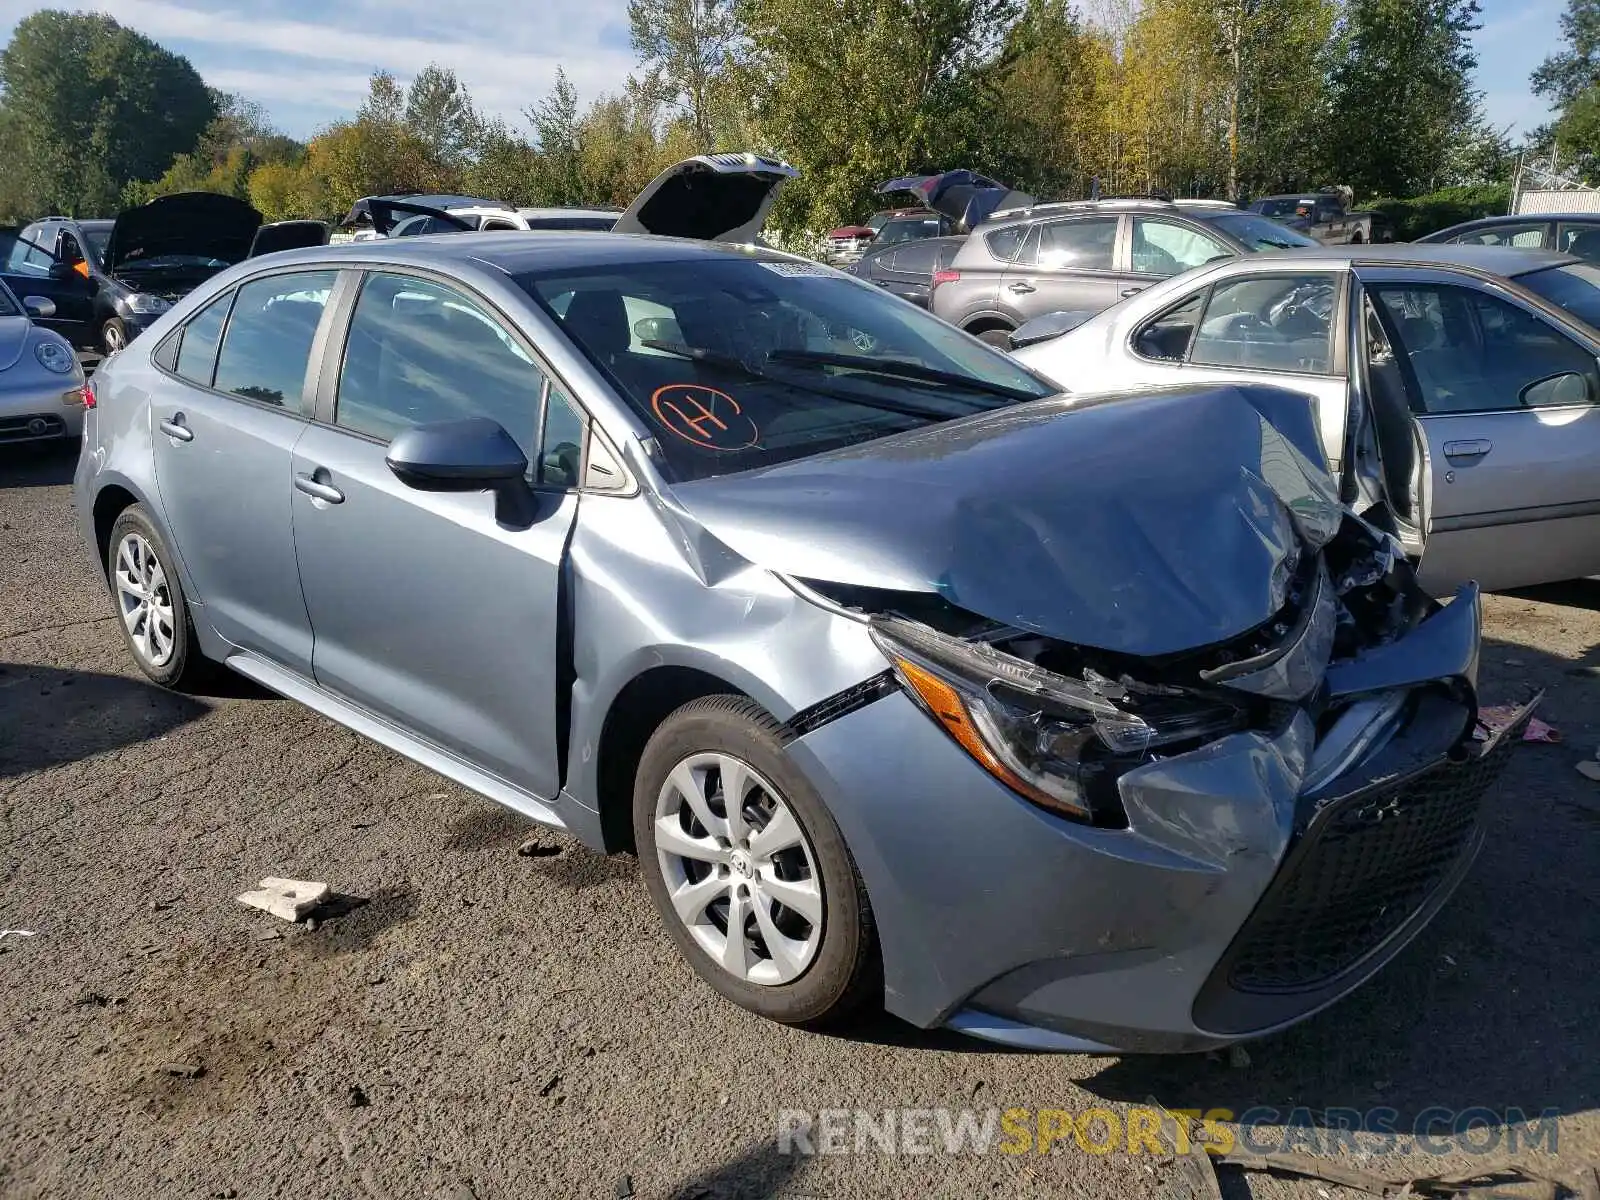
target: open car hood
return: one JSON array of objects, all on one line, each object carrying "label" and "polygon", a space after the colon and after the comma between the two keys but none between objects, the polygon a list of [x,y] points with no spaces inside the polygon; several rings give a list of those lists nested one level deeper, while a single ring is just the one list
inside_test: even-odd
[{"label": "open car hood", "polygon": [[758,238],[767,215],[782,186],[800,174],[796,168],[784,162],[751,153],[717,153],[687,159],[660,173],[634,200],[612,228],[615,233],[649,234],[745,244]]},{"label": "open car hood", "polygon": [[1321,448],[1311,400],[1296,393],[1269,387],[1204,384],[1074,407],[1045,399],[758,470],[675,485],[672,492],[688,519],[753,564],[802,580],[936,595],[960,609],[1024,630],[1103,650],[1149,656],[1212,645],[1254,629],[1280,613],[1296,560],[1333,538],[1345,515]]},{"label": "open car hood", "polygon": [[328,243],[330,230],[324,222],[310,220],[290,220],[261,225],[253,237],[249,253],[249,258],[284,250],[324,245]]},{"label": "open car hood", "polygon": [[121,211],[117,217],[106,246],[104,269],[114,276],[121,267],[164,256],[177,255],[217,259],[230,264],[242,261],[251,253],[252,242],[263,221],[261,214],[246,202],[225,195],[203,192],[189,192],[160,197],[146,204]]},{"label": "open car hood", "polygon": [[1035,203],[1034,197],[1014,190],[990,178],[965,169],[958,169],[937,174],[901,177],[881,183],[876,191],[884,195],[905,191],[916,197],[920,204],[945,216],[955,223],[958,232],[968,232],[1001,208],[1025,207]]}]

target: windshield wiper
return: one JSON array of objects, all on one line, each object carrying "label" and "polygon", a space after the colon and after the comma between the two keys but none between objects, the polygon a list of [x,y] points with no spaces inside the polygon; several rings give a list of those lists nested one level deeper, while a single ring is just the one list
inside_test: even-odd
[{"label": "windshield wiper", "polygon": [[951,419],[956,414],[911,403],[884,398],[868,397],[849,392],[804,385],[789,379],[778,379],[735,356],[706,348],[657,339],[643,339],[640,344],[644,347],[687,359],[697,363],[736,372],[752,379],[778,383],[797,390],[899,415],[928,419]]},{"label": "windshield wiper", "polygon": [[774,350],[767,355],[771,361],[823,367],[832,366],[850,369],[863,373],[925,382],[972,390],[1016,401],[1031,401],[1044,397],[1026,390],[905,360],[876,358],[833,352],[802,350]]}]

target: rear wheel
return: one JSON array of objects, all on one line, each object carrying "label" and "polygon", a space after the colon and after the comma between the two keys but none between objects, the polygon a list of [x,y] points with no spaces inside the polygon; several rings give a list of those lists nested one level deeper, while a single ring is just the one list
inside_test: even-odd
[{"label": "rear wheel", "polygon": [[982,341],[990,345],[1005,349],[1010,349],[1010,338],[1012,331],[1006,328],[992,327],[971,332]]},{"label": "rear wheel", "polygon": [[140,669],[154,682],[174,689],[201,679],[208,665],[200,654],[185,597],[169,551],[142,504],[126,508],[113,525],[108,548],[107,573],[125,639]]},{"label": "rear wheel", "polygon": [[780,1023],[814,1026],[837,1022],[880,993],[875,928],[862,880],[839,830],[814,789],[785,753],[782,729],[761,707],[742,697],[718,696],[693,701],[673,713],[652,736],[635,777],[634,835],[648,892],[672,939],[703,980],[736,1005]]}]

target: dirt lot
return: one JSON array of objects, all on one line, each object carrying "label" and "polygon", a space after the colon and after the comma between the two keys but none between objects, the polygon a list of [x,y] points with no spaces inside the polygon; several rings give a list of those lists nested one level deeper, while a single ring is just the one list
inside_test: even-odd
[{"label": "dirt lot", "polygon": [[[1600,583],[1490,600],[1483,691],[1492,700],[1548,688],[1544,715],[1565,733],[1565,746],[1522,746],[1490,810],[1490,841],[1462,891],[1429,930],[1365,991],[1287,1035],[1251,1045],[1248,1063],[1216,1056],[1155,1060],[1020,1055],[879,1019],[848,1039],[788,1031],[741,1014],[700,986],[659,930],[630,860],[602,860],[301,709],[237,681],[222,694],[182,698],[138,680],[71,522],[70,456],[0,453],[0,929],[35,931],[0,937],[0,1195],[89,1198],[326,1196],[637,1197],[1187,1196],[1173,1162],[1148,1154],[1087,1155],[1069,1142],[1052,1155],[781,1155],[775,1138],[779,1109],[1123,1109],[1152,1095],[1173,1108],[1393,1108],[1403,1129],[1427,1108],[1561,1109],[1558,1155],[1534,1158],[1552,1171],[1600,1160],[1599,789],[1574,769],[1600,742]],[[269,873],[322,880],[372,902],[311,932],[244,910],[232,898]],[[1223,1172],[1228,1197],[1355,1196],[1332,1186]],[[1429,1171],[1472,1160],[1414,1155],[1368,1165]]]}]

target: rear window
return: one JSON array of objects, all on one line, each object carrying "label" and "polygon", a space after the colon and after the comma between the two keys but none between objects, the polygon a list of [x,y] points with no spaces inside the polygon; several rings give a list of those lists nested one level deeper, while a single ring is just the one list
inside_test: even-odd
[{"label": "rear window", "polygon": [[760,467],[1047,395],[1056,391],[1021,365],[915,307],[816,264],[729,257],[696,259],[525,275],[516,281],[558,323],[652,431],[669,474],[680,479],[704,478]]},{"label": "rear window", "polygon": [[1585,263],[1544,269],[1517,277],[1515,281],[1590,326],[1600,331],[1600,266]]}]

